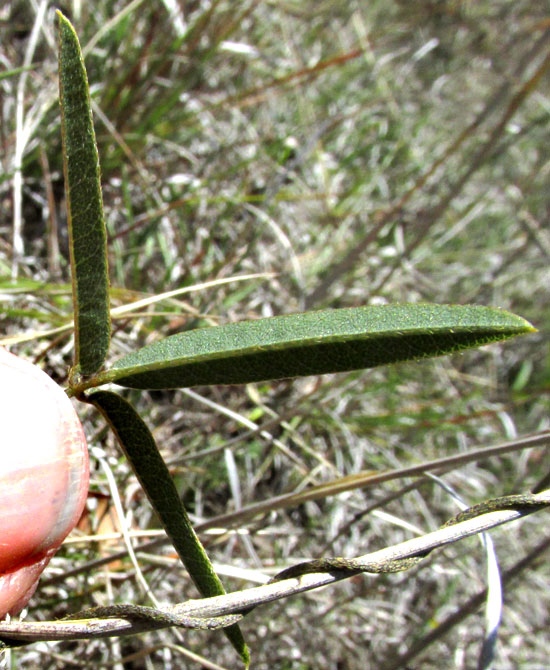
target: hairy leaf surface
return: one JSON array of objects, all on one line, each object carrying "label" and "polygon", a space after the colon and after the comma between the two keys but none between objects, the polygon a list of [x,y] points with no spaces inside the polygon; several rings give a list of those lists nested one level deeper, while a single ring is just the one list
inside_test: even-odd
[{"label": "hairy leaf surface", "polygon": [[85,376],[95,373],[102,366],[109,347],[110,337],[110,326],[106,237],[100,179],[99,161],[92,118],[87,77],[78,39],[72,24],[58,11],[59,29],[59,80],[65,179],[73,292],[75,332],[75,372]]},{"label": "hairy leaf surface", "polygon": [[476,306],[421,305],[420,304],[374,306],[317,311],[269,318],[189,331],[172,336],[148,346],[117,361],[113,369],[102,375],[101,383],[111,381],[126,387],[149,389],[173,388],[212,384],[239,384],[258,381],[345,371],[446,354],[504,339],[534,330],[524,319],[502,310]]},{"label": "hairy leaf surface", "polygon": [[[203,597],[210,597],[225,594],[225,590],[193,528],[176,487],[165,463],[147,426],[133,407],[119,395],[106,391],[99,391],[90,395],[88,399],[102,414],[113,430],[137,477],[195,585]],[[246,665],[248,665],[248,651],[238,625],[235,624],[223,630],[240,655]]]}]

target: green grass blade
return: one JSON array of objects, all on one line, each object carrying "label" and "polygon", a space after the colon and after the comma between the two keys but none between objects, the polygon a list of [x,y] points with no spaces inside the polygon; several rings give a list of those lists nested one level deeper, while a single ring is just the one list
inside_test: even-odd
[{"label": "green grass blade", "polygon": [[35,69],[36,66],[31,64],[31,65],[15,68],[6,71],[0,72],[0,81],[7,78],[21,74],[22,72],[26,72]]},{"label": "green grass blade", "polygon": [[[192,526],[177,490],[166,465],[159,452],[151,432],[138,414],[128,402],[113,392],[99,391],[90,395],[87,400],[99,410],[114,432],[137,477],[194,583],[203,597],[223,595],[225,590]],[[248,668],[249,652],[239,627],[237,624],[224,629],[224,632]]]},{"label": "green grass blade", "polygon": [[238,384],[266,380],[338,372],[371,367],[402,361],[443,355],[533,331],[533,327],[522,318],[502,310],[476,306],[416,305],[374,306],[328,310],[276,317],[194,330],[175,335],[148,346],[117,361],[113,369],[98,378],[97,382],[112,381],[126,387],[149,389],[185,387],[210,384]]},{"label": "green grass blade", "polygon": [[75,333],[75,372],[85,376],[97,372],[103,364],[110,343],[110,327],[106,238],[101,190],[99,161],[92,118],[87,77],[78,39],[71,23],[58,10],[59,30],[59,78],[65,177],[73,290]]}]

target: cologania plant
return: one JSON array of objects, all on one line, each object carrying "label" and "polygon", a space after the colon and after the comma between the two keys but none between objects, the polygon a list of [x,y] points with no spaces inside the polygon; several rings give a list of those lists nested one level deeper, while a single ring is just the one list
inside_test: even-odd
[{"label": "cologania plant", "polygon": [[[68,20],[58,11],[60,99],[74,307],[74,364],[69,375],[68,396],[96,407],[110,426],[202,599],[156,607],[130,604],[91,608],[54,622],[13,622],[0,624],[1,643],[8,648],[36,641],[127,634],[171,626],[187,628],[221,628],[247,666],[250,657],[239,623],[255,606],[362,572],[394,572],[412,567],[434,548],[538,509],[550,503],[549,494],[509,496],[488,501],[462,512],[438,531],[391,548],[354,559],[321,558],[288,568],[264,586],[230,594],[226,592],[193,528],[177,490],[146,423],[121,394],[99,388],[111,384],[133,389],[168,389],[206,385],[237,384],[355,370],[398,362],[444,355],[534,331],[528,321],[506,311],[480,306],[414,304],[358,307],[292,314],[188,331],[167,337],[121,358],[105,369],[110,343],[110,314],[106,240],[98,160],[86,73],[76,33]],[[1,551],[0,614],[23,608],[35,587],[40,573],[81,512],[88,479],[82,432],[60,388],[26,363],[0,350],[0,366],[4,380],[3,409],[15,422],[2,426],[4,445],[30,455],[26,460],[3,458],[2,495],[17,512],[29,511],[27,499],[30,493],[45,514],[35,515],[36,532],[17,547],[16,513],[0,513],[0,535],[14,545]],[[44,408],[29,431],[19,434],[16,427],[23,419],[19,410],[27,398]],[[45,444],[38,444],[38,436],[47,432],[54,447],[62,446],[59,466],[45,486],[37,485],[51,471]],[[3,590],[3,583],[16,583],[24,567],[27,577],[15,594]],[[26,488],[19,486],[26,476]]]}]

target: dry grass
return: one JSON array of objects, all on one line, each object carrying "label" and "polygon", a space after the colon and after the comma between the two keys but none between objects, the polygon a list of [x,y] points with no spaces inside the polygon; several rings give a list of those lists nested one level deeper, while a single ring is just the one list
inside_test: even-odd
[{"label": "dry grass", "polygon": [[[503,345],[461,356],[361,373],[242,387],[197,388],[218,410],[181,391],[128,394],[152,427],[194,519],[203,520],[244,505],[364,470],[385,471],[548,429],[549,356],[548,116],[548,6],[542,2],[319,2],[199,1],[175,3],[144,3],[122,16],[128,2],[65,3],[84,44],[95,41],[86,59],[95,107],[110,245],[114,305],[199,282],[253,272],[276,272],[275,278],[225,285],[157,303],[144,313],[117,320],[111,358],[164,335],[195,326],[319,307],[412,301],[475,303],[505,307],[533,321],[540,333]],[[353,578],[339,585],[254,611],[243,626],[255,668],[355,670],[386,667],[485,586],[484,557],[477,541],[469,540],[435,555],[425,566],[402,575]],[[5,336],[54,328],[70,320],[53,16],[48,6],[28,72],[1,78],[0,318]],[[240,525],[248,534],[203,535],[215,563],[242,568],[242,577],[223,577],[228,589],[246,588],[257,569],[269,574],[302,558],[359,554],[412,537],[412,527],[430,531],[457,511],[451,498],[431,481],[395,497],[408,478],[266,514]],[[29,647],[12,653],[17,668],[52,667],[195,668],[182,653],[181,644],[225,667],[235,667],[235,658],[220,633],[163,631],[138,638]],[[91,561],[124,548],[120,540],[85,539],[60,551],[31,606],[29,617],[45,620],[97,602],[145,602],[127,557],[97,568]],[[547,668],[548,564],[539,559],[507,586],[496,668]],[[467,464],[444,477],[469,502],[531,489],[549,472],[546,452],[540,448]],[[158,524],[111,438],[89,408],[80,412],[92,445],[102,449],[115,476],[129,529],[146,532]],[[410,662],[412,668],[476,667],[482,637],[482,615],[477,610]],[[0,76],[23,65],[37,9],[23,0],[0,8]],[[196,596],[168,546],[140,554],[141,571],[160,600],[177,601]],[[543,538],[544,511],[492,534],[503,569],[512,565]],[[89,512],[79,529],[82,536],[118,529],[106,476],[94,458]],[[47,370],[62,383],[72,356],[68,333],[19,344],[13,351],[42,360]],[[374,503],[392,497],[380,513],[363,514]],[[248,429],[239,417],[265,428],[265,433]],[[23,185],[17,190],[18,154]],[[14,219],[23,225],[14,240]]]}]

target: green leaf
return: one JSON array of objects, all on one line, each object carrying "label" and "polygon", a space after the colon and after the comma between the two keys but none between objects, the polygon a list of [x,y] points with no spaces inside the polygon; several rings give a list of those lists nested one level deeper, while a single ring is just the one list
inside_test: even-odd
[{"label": "green leaf", "polygon": [[375,306],[329,310],[275,317],[189,331],[166,338],[118,360],[112,369],[90,381],[95,385],[111,381],[126,387],[148,389],[173,388],[212,384],[237,384],[274,379],[347,371],[420,358],[443,355],[533,331],[533,327],[524,319],[502,310],[476,306],[414,305]]},{"label": "green leaf", "polygon": [[[192,526],[177,490],[151,433],[139,415],[129,403],[117,394],[105,391],[99,391],[90,395],[86,400],[96,406],[113,430],[142,487],[155,510],[165,530],[198,590],[203,597],[210,597],[225,594],[225,590]],[[239,626],[235,624],[225,629],[224,632],[248,668],[249,654]]]},{"label": "green leaf", "polygon": [[99,161],[92,118],[87,77],[78,39],[72,24],[58,10],[59,30],[59,78],[64,164],[72,275],[75,330],[75,373],[86,376],[97,372],[103,364],[110,343],[110,326],[106,237],[101,190]]}]

